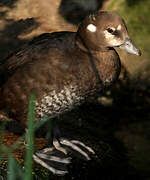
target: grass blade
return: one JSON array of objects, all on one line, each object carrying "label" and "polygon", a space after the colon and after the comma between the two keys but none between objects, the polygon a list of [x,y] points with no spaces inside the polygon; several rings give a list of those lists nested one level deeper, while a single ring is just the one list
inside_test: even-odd
[{"label": "grass blade", "polygon": [[27,124],[26,141],[26,147],[25,164],[25,174],[24,179],[27,180],[31,180],[32,178],[33,161],[32,158],[34,150],[34,128],[35,112],[35,95],[33,94],[31,94],[29,104],[28,119]]}]

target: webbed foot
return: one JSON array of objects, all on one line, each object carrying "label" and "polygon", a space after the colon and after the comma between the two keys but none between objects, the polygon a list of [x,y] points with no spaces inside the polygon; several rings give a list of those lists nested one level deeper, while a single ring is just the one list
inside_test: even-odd
[{"label": "webbed foot", "polygon": [[49,170],[54,174],[62,176],[66,174],[67,172],[68,174],[67,166],[71,161],[71,157],[67,157],[64,153],[58,150],[53,147],[51,148],[46,148],[37,152],[33,155],[33,158],[35,161],[36,162]]},{"label": "webbed foot", "polygon": [[80,141],[78,140],[69,140],[64,138],[60,138],[59,140],[60,144],[62,144],[65,148],[66,146],[67,151],[70,152],[76,152],[76,153],[81,155],[84,159],[89,160],[91,159],[89,155],[91,154],[95,154],[94,150]]},{"label": "webbed foot", "polygon": [[89,147],[80,141],[76,140],[70,140],[63,138],[59,138],[59,140],[55,139],[53,141],[53,147],[51,148],[46,148],[37,152],[33,155],[34,160],[41,165],[49,170],[54,174],[59,175],[65,175],[67,172],[68,174],[67,165],[71,163],[71,160],[72,158],[68,156],[75,155],[79,156],[86,160],[91,160],[90,155],[95,153],[92,148]]}]

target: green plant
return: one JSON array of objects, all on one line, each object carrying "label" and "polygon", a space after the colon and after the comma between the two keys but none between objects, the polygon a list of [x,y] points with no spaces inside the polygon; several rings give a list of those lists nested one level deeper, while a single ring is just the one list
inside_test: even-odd
[{"label": "green plant", "polygon": [[25,159],[24,166],[24,170],[15,159],[14,157],[13,159],[12,153],[17,145],[18,143],[16,141],[15,146],[13,143],[12,147],[9,147],[9,149],[3,145],[1,145],[6,151],[9,158],[8,161],[8,168],[7,179],[10,180],[15,180],[19,179],[28,180],[32,180],[33,162],[32,158],[34,150],[34,123],[33,125],[35,118],[35,110],[34,112],[35,106],[35,95],[33,94],[31,94],[29,102],[29,108],[28,117],[26,134],[21,137],[22,138],[24,138],[25,137],[26,145]]}]

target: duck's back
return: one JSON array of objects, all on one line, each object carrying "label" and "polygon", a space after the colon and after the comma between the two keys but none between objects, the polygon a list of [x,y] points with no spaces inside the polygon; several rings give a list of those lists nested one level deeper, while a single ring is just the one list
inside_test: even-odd
[{"label": "duck's back", "polygon": [[2,61],[1,62],[0,71],[1,69],[1,74],[4,73],[10,73],[10,74],[14,73],[16,69],[29,63],[35,62],[33,61],[36,60],[40,60],[41,62],[41,56],[43,56],[45,54],[48,58],[47,53],[51,53],[57,50],[65,51],[67,49],[72,47],[75,34],[76,33],[70,32],[56,32],[54,33],[46,33],[39,36],[35,38],[30,42],[27,44],[26,44],[18,50],[9,55],[7,58]]}]

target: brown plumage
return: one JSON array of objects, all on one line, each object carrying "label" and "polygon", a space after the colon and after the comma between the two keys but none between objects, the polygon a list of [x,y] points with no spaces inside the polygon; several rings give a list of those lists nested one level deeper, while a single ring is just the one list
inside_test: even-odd
[{"label": "brown plumage", "polygon": [[131,53],[139,55],[140,53],[133,45],[130,39],[124,22],[118,15],[107,12],[99,12],[87,17],[79,27],[78,32],[57,32],[49,34],[44,34],[34,39],[28,44],[23,47],[18,51],[8,57],[0,67],[1,77],[4,77],[4,82],[2,86],[0,94],[1,98],[0,103],[2,109],[9,109],[9,114],[24,125],[26,124],[29,97],[30,93],[34,93],[36,96],[36,120],[40,120],[44,115],[53,116],[63,113],[66,111],[71,109],[76,105],[80,104],[86,98],[100,92],[111,85],[118,78],[120,71],[120,60],[117,53],[113,47],[120,47],[130,52]]},{"label": "brown plumage", "polygon": [[[113,81],[117,79],[120,71],[120,65],[119,58],[117,54],[114,50],[109,50],[106,58],[105,56],[105,52],[94,52],[94,56],[89,52],[85,52],[81,50],[75,42],[76,33],[71,33],[65,32],[61,33],[56,33],[43,35],[38,41],[34,41],[8,59],[5,64],[5,71],[11,75],[8,79],[3,86],[1,92],[2,96],[1,102],[4,107],[10,108],[10,112],[16,117],[16,119],[24,124],[26,121],[27,110],[28,104],[28,98],[31,92],[36,94],[37,101],[38,107],[42,103],[43,97],[48,96],[53,97],[51,108],[49,108],[50,111],[50,115],[56,112],[55,108],[55,104],[61,107],[58,111],[63,112],[65,107],[66,110],[71,108],[74,103],[79,102],[78,100],[83,99],[92,93],[96,93],[96,91],[101,91],[105,86],[109,86]],[[59,99],[59,92],[63,96],[67,106],[61,105],[61,100],[63,105],[63,100],[60,98],[57,103],[57,98]],[[69,96],[72,96],[72,102],[70,102],[69,97],[67,97],[67,90]],[[44,112],[44,106],[42,110],[39,112]],[[68,43],[68,47],[64,45]],[[37,112],[38,118],[40,116]],[[45,115],[49,113],[49,112],[46,112]],[[74,93],[73,97],[72,93]]]}]

